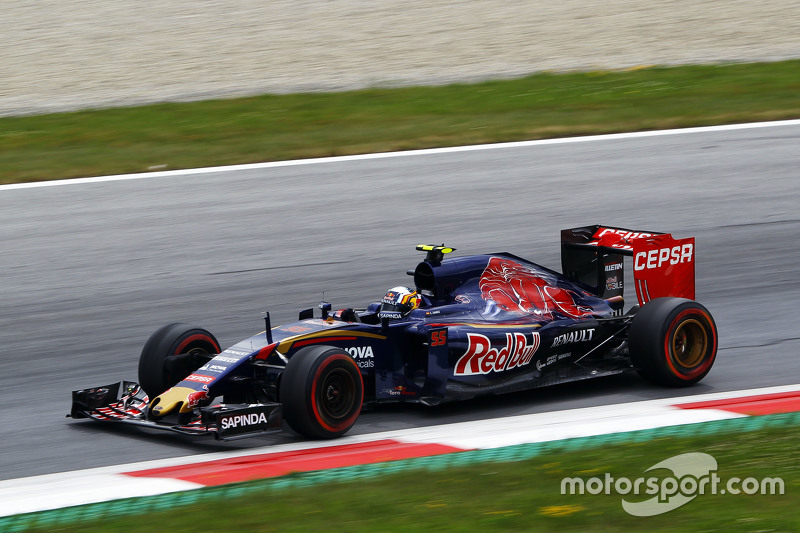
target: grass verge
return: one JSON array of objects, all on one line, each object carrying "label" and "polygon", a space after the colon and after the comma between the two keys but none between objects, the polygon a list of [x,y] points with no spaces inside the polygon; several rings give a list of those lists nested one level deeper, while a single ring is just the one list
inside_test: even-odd
[{"label": "grass verge", "polygon": [[[800,436],[798,425],[737,433],[663,438],[655,440],[552,453],[525,461],[502,463],[492,462],[435,471],[416,470],[351,482],[333,482],[309,487],[255,492],[239,497],[174,508],[167,511],[60,527],[53,524],[47,530],[93,532],[125,532],[133,530],[196,531],[199,526],[207,532],[246,531],[448,531],[556,531],[560,533],[572,531],[620,532],[639,531],[707,532],[800,531],[800,518],[795,511],[800,503],[800,454],[796,444]],[[653,517],[635,517],[624,512],[619,493],[596,495],[561,495],[561,482],[564,477],[601,478],[608,473],[615,479],[658,476],[660,482],[672,473],[664,469],[646,470],[669,457],[688,452],[705,452],[717,460],[721,489],[734,478],[782,478],[785,494],[702,494],[675,510]],[[651,495],[627,496],[628,501],[644,501]],[[732,486],[746,487],[742,481]]]},{"label": "grass verge", "polygon": [[0,118],[0,183],[7,183],[328,156],[629,131],[800,118],[800,60],[769,63],[651,68],[626,71],[575,73],[542,73],[521,79],[445,86],[279,95],[32,116]]}]

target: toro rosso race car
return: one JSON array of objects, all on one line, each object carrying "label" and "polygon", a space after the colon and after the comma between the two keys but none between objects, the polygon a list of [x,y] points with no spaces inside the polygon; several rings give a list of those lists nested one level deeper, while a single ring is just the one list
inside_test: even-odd
[{"label": "toro rosso race car", "polygon": [[[614,374],[633,369],[655,384],[684,387],[702,379],[711,369],[718,348],[717,326],[707,308],[694,301],[695,239],[676,239],[668,234],[595,226],[562,230],[562,274],[508,253],[451,257],[454,248],[430,245],[416,247],[427,255],[411,272],[414,285],[394,287],[380,300],[361,308],[332,311],[331,303],[320,303],[321,317],[310,308],[299,312],[299,321],[272,328],[267,314],[265,331],[223,350],[213,335],[204,329],[180,323],[163,326],[145,344],[139,360],[138,383],[127,381],[73,392],[70,417],[136,425],[228,440],[280,430],[284,419],[295,432],[315,439],[341,436],[354,425],[364,405],[387,402],[415,402],[430,405]],[[626,263],[632,266],[638,304],[624,311],[623,278]]]}]

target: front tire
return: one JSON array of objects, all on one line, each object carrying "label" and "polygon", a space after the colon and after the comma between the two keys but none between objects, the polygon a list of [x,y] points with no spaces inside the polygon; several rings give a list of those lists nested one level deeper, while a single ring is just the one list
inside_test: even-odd
[{"label": "front tire", "polygon": [[343,349],[326,346],[310,346],[299,351],[290,359],[281,377],[280,386],[280,395],[285,420],[295,432],[311,438],[326,439],[340,436],[347,432],[356,422],[362,407],[364,395],[364,387],[360,369],[353,359]]},{"label": "front tire", "polygon": [[629,346],[632,362],[642,376],[655,383],[668,386],[688,386],[701,380],[710,370],[716,357],[718,342],[718,333],[714,320],[706,308],[695,301],[682,298],[666,297],[655,299],[647,303],[634,315],[629,334]]},{"label": "front tire", "polygon": [[[156,397],[179,382],[198,368],[214,355],[221,352],[217,339],[205,329],[182,323],[173,323],[163,327],[152,334],[144,346],[140,356],[138,371],[139,382],[150,398]],[[175,357],[183,354],[187,357]]]}]

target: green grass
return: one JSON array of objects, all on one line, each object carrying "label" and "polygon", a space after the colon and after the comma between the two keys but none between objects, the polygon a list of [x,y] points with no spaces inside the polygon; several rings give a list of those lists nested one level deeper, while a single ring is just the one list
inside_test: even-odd
[{"label": "green grass", "polygon": [[[252,493],[242,497],[173,508],[168,511],[59,527],[48,527],[49,531],[102,532],[155,531],[192,532],[265,531],[295,532],[322,531],[406,531],[410,532],[455,531],[490,533],[496,531],[619,532],[642,531],[709,532],[800,531],[800,516],[796,511],[800,503],[800,453],[797,446],[800,435],[800,427],[782,427],[735,434],[665,438],[634,444],[623,444],[552,454],[521,462],[477,464],[473,466],[436,471],[417,470],[372,479]],[[717,473],[724,483],[733,478],[783,478],[785,485],[785,495],[700,495],[680,508],[661,515],[646,518],[630,516],[621,508],[621,495],[561,495],[561,481],[563,477],[602,478],[607,471],[616,479],[659,476],[659,471],[645,472],[648,468],[669,457],[686,452],[710,453],[718,462]],[[630,496],[626,499],[639,502],[650,496]]]},{"label": "green grass", "polygon": [[628,71],[573,73],[543,73],[521,79],[446,86],[280,95],[189,103],[178,103],[36,116],[0,118],[0,183],[7,183],[232,164],[579,135],[795,118],[800,118],[800,60],[769,63],[641,69]]}]

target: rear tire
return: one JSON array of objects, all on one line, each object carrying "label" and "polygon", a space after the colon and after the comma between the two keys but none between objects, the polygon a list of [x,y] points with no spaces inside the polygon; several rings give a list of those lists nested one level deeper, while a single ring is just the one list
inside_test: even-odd
[{"label": "rear tire", "polygon": [[347,432],[356,422],[362,407],[364,395],[364,387],[360,369],[353,359],[343,349],[327,346],[310,346],[299,351],[291,357],[281,377],[280,386],[280,397],[283,408],[284,419],[295,432],[311,438],[326,439],[340,436]]},{"label": "rear tire", "polygon": [[647,303],[634,315],[629,334],[629,346],[632,362],[642,376],[655,383],[668,386],[688,386],[701,380],[710,370],[716,357],[718,342],[718,332],[713,318],[706,308],[695,301],[682,298],[666,297],[655,299]]},{"label": "rear tire", "polygon": [[[221,353],[220,347],[216,338],[205,329],[182,323],[173,323],[163,327],[152,334],[144,346],[140,356],[138,371],[139,382],[150,398],[154,398],[173,386],[204,364],[205,356]],[[190,354],[196,356],[177,359],[172,357],[181,354]]]}]

